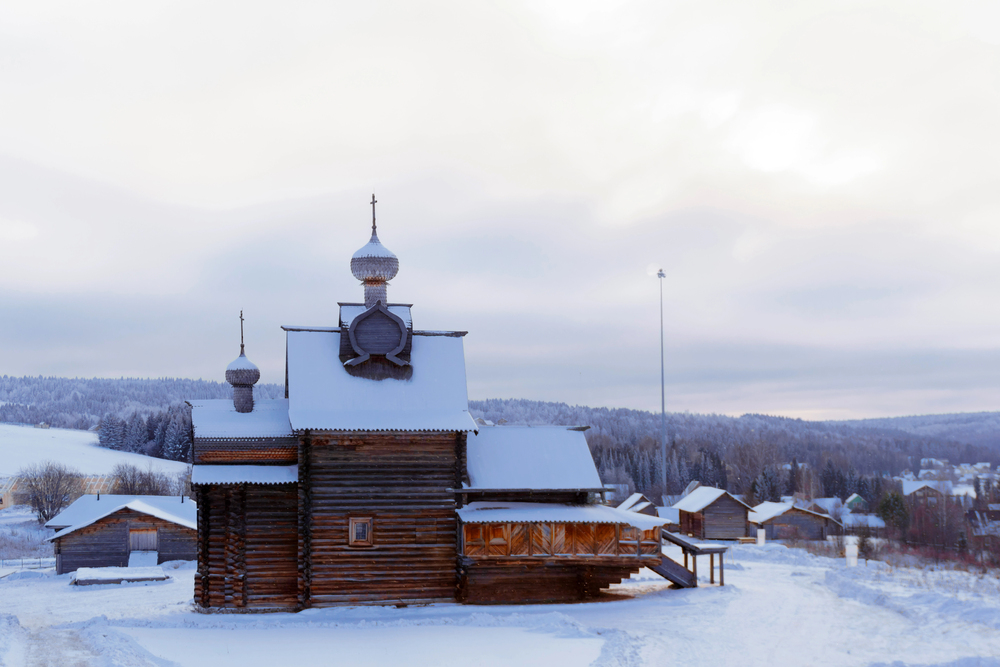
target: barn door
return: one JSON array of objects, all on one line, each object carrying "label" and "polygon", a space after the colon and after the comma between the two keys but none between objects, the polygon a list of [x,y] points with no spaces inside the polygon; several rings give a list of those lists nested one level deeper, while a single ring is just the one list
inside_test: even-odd
[{"label": "barn door", "polygon": [[129,532],[129,547],[130,551],[158,551],[157,538],[157,530],[155,529],[131,529]]}]

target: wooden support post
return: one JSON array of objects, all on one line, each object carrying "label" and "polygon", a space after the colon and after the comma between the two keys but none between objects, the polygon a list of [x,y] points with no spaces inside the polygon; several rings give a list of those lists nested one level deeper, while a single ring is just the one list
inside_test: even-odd
[{"label": "wooden support post", "polygon": [[710,554],[710,584],[714,584],[714,568],[715,570],[714,561],[714,554]]},{"label": "wooden support post", "polygon": [[720,586],[724,586],[724,562],[723,558],[724,554],[720,553],[719,565],[720,573]]},{"label": "wooden support post", "polygon": [[693,566],[694,584],[696,588],[698,586],[697,563],[697,555],[692,552],[692,562]]},{"label": "wooden support post", "polygon": [[685,569],[691,569],[689,568],[688,557],[688,552],[687,550],[683,550],[684,560],[684,565]]}]

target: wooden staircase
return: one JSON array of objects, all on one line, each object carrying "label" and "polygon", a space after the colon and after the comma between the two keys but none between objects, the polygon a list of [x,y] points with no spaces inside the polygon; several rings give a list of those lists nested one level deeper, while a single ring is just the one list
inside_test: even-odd
[{"label": "wooden staircase", "polygon": [[671,559],[664,554],[659,565],[646,565],[649,569],[682,588],[692,588],[697,586],[697,582],[694,573]]}]

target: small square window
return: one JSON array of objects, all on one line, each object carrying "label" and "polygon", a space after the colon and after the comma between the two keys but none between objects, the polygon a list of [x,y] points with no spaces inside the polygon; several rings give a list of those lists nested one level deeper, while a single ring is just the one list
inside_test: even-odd
[{"label": "small square window", "polygon": [[373,537],[372,533],[373,525],[373,519],[370,517],[349,518],[349,545],[357,547],[369,546],[373,546]]}]

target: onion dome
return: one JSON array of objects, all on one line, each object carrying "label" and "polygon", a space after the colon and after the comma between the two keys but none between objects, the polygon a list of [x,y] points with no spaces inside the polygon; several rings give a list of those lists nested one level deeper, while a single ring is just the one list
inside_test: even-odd
[{"label": "onion dome", "polygon": [[226,367],[225,380],[233,386],[234,406],[236,411],[242,413],[252,412],[254,406],[252,386],[260,380],[260,372],[257,366],[248,359],[245,354],[243,339],[243,317],[242,310],[240,314],[241,326],[241,344],[240,355]]},{"label": "onion dome", "polygon": [[387,305],[386,282],[397,275],[399,265],[397,256],[382,245],[378,237],[375,219],[375,201],[374,194],[372,198],[373,216],[372,233],[370,241],[353,255],[351,261],[351,268],[353,276],[361,281],[365,288],[365,306],[369,308],[379,301]]}]

